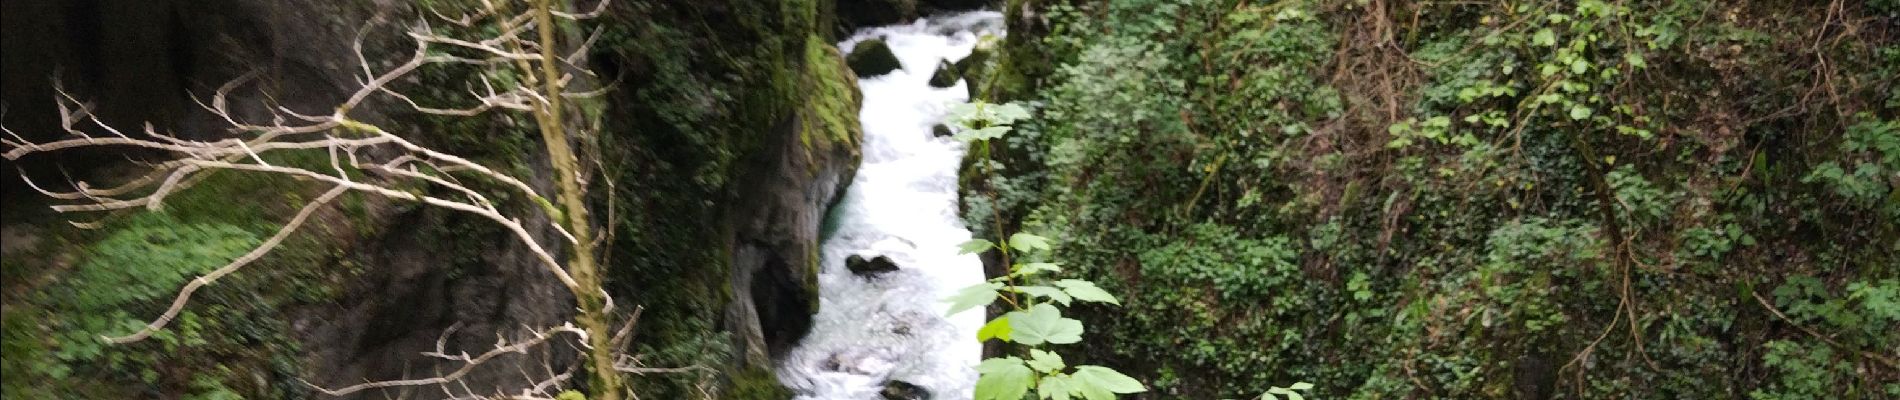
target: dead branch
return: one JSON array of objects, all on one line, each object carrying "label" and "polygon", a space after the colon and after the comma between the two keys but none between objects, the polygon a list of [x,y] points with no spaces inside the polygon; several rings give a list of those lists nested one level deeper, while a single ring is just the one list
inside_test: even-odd
[{"label": "dead branch", "polygon": [[484,363],[494,358],[509,354],[526,354],[528,349],[542,344],[562,334],[570,334],[576,336],[580,343],[586,343],[586,332],[574,326],[571,323],[538,331],[531,330],[527,339],[509,343],[505,337],[500,337],[496,347],[479,355],[471,356],[465,353],[449,355],[442,347],[445,340],[439,340],[437,351],[424,354],[438,358],[461,362],[462,366],[447,374],[426,378],[378,381],[363,383],[335,389],[327,388],[306,382],[312,388],[331,396],[341,396],[369,389],[395,387],[440,385],[455,382]]}]

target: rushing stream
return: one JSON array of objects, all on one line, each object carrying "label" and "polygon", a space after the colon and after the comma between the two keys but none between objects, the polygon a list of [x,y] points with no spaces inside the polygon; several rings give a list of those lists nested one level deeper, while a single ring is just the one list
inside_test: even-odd
[{"label": "rushing stream", "polygon": [[[861,40],[882,38],[903,64],[903,69],[858,81],[864,96],[860,115],[864,131],[863,162],[843,198],[828,217],[820,271],[821,308],[808,335],[781,363],[779,378],[802,399],[877,400],[887,385],[927,391],[933,400],[970,399],[982,347],[973,339],[983,320],[981,308],[946,317],[947,304],[940,301],[957,290],[984,281],[981,262],[975,255],[958,255],[958,246],[972,237],[958,215],[958,167],[966,146],[946,138],[933,137],[932,130],[951,105],[967,101],[966,81],[945,89],[927,84],[941,59],[953,62],[969,55],[982,34],[1001,35],[1001,14],[993,12],[974,12],[921,20],[913,24],[862,30],[838,46],[847,53]],[[894,271],[859,276],[847,269],[846,261],[854,255],[866,261],[883,255],[899,268]]]}]

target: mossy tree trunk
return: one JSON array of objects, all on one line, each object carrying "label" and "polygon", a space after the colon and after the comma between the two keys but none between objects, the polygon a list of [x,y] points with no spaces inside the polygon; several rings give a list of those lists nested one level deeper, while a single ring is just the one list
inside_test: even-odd
[{"label": "mossy tree trunk", "polygon": [[574,237],[575,245],[569,256],[568,268],[577,285],[573,291],[580,310],[578,322],[587,334],[588,346],[585,362],[589,371],[589,390],[595,399],[618,400],[622,389],[618,373],[614,367],[615,350],[612,345],[612,317],[606,306],[606,297],[596,262],[596,247],[580,175],[583,167],[571,148],[563,119],[563,84],[556,52],[556,30],[552,10],[552,0],[534,0],[534,11],[540,46],[539,67],[544,93],[549,94],[544,102],[536,103],[535,116],[557,179],[557,199],[564,215],[557,218]]}]

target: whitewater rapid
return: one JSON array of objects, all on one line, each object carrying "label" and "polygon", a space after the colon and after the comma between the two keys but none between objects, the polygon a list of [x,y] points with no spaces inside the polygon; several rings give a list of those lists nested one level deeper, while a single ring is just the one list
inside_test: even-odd
[{"label": "whitewater rapid", "polygon": [[[970,399],[982,350],[974,335],[984,322],[981,307],[946,317],[947,305],[941,299],[985,279],[981,262],[975,255],[958,255],[958,245],[972,238],[958,214],[958,168],[966,146],[948,138],[933,137],[932,126],[940,122],[951,105],[967,101],[966,81],[945,89],[927,84],[941,60],[954,62],[969,55],[983,35],[1002,35],[1000,12],[973,12],[920,20],[913,24],[865,29],[837,45],[847,54],[862,40],[883,39],[903,64],[903,69],[858,81],[864,97],[860,117],[863,127],[862,163],[843,197],[827,217],[819,278],[821,308],[807,337],[780,362],[779,380],[805,400],[877,400],[888,381],[901,381],[928,390],[932,399],[951,400]],[[851,255],[889,257],[900,269],[872,276],[854,275],[844,264]]]}]

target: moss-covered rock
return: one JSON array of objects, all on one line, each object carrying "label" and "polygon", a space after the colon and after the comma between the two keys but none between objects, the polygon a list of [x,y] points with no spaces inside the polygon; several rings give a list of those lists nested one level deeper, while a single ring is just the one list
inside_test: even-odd
[{"label": "moss-covered rock", "polygon": [[868,78],[883,75],[904,67],[885,42],[879,39],[871,39],[857,43],[850,55],[846,58],[846,62],[859,78]]}]

